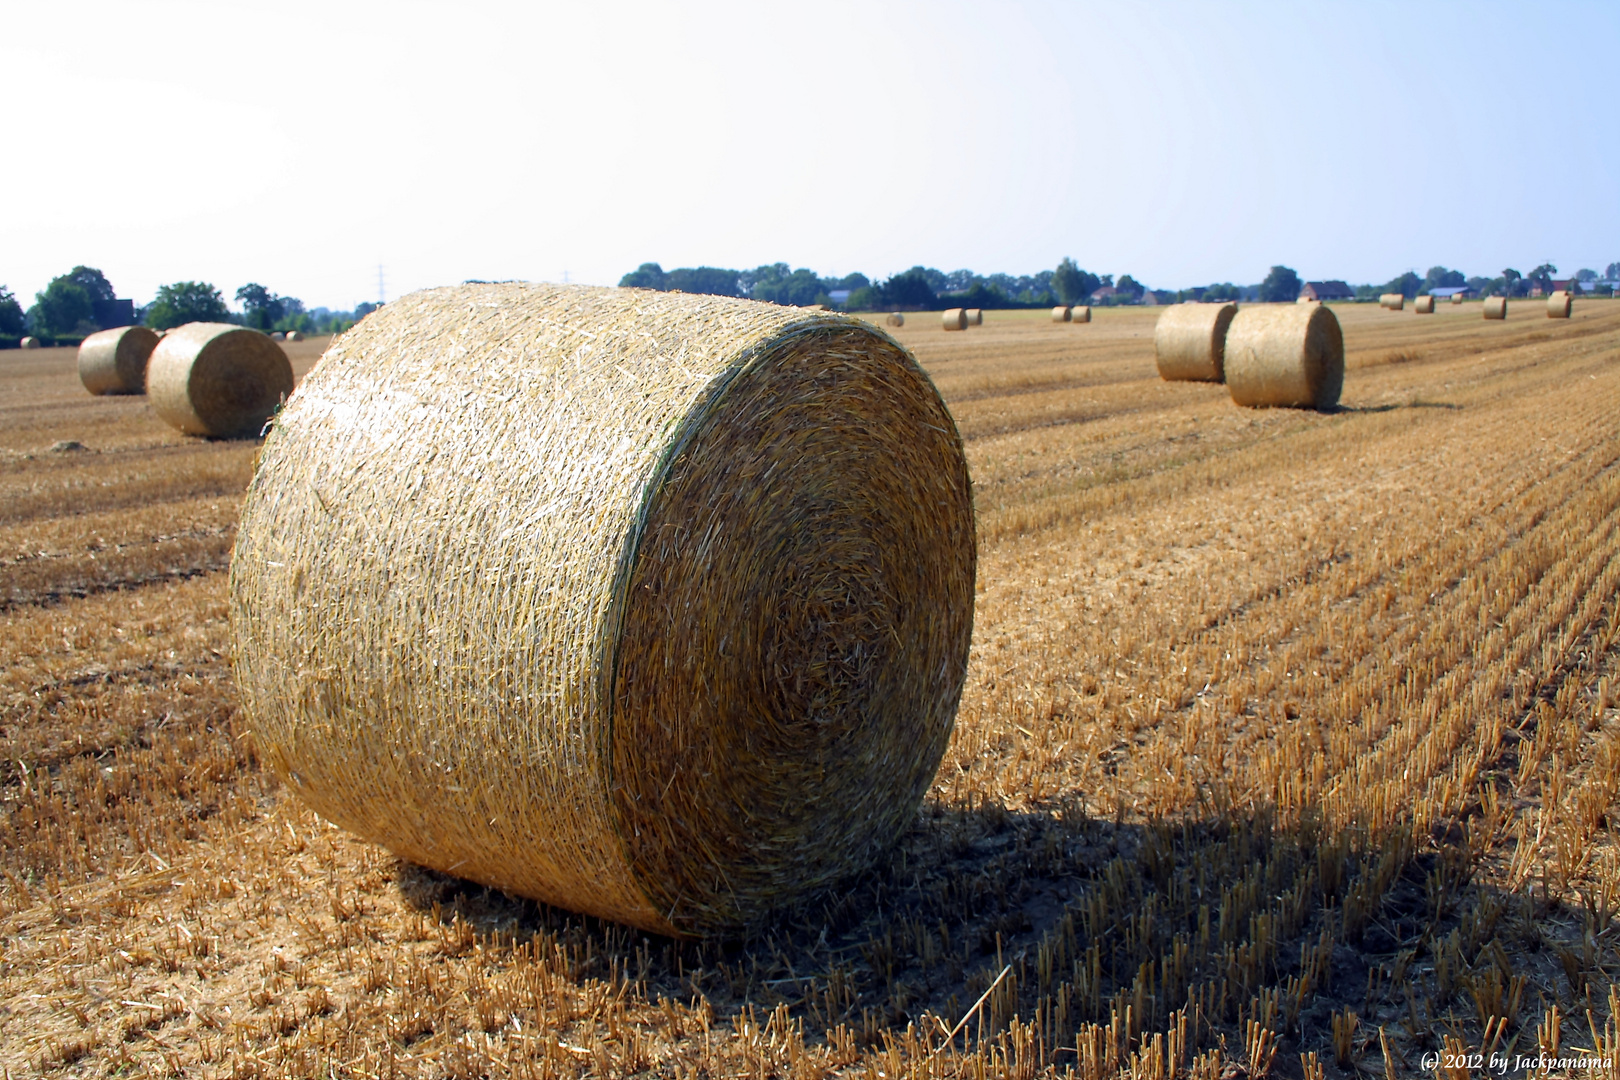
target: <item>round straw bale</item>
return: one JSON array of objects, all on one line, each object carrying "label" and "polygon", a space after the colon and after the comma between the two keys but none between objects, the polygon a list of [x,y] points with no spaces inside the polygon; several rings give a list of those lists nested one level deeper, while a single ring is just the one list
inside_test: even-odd
[{"label": "round straw bale", "polygon": [[1460,305],[1464,302],[1462,293],[1454,293],[1451,297],[1450,302],[1454,305]]},{"label": "round straw bale", "polygon": [[1154,340],[1158,372],[1163,380],[1222,381],[1225,341],[1229,326],[1237,311],[1235,303],[1189,303],[1166,306],[1156,323]]},{"label": "round straw bale", "polygon": [[967,329],[968,323],[965,309],[959,308],[946,309],[942,314],[943,329],[947,331],[958,331]]},{"label": "round straw bale", "polygon": [[896,311],[888,315],[886,321],[889,326],[894,327],[900,327],[904,326],[905,321],[903,313]]},{"label": "round straw bale", "polygon": [[1413,306],[1414,313],[1421,314],[1430,314],[1434,313],[1435,302],[1433,295],[1425,294],[1414,299]]},{"label": "round straw bale", "polygon": [[155,332],[143,326],[127,326],[97,332],[85,338],[78,350],[78,374],[85,388],[93,395],[144,393],[147,363],[159,340]]},{"label": "round straw bale", "polygon": [[1070,321],[1076,323],[1087,323],[1091,322],[1092,313],[1090,305],[1076,305],[1071,308]]},{"label": "round straw bale", "polygon": [[24,336],[19,341],[19,349],[36,349],[40,347],[40,343],[36,336]]},{"label": "round straw bale", "polygon": [[278,406],[293,390],[293,375],[289,361],[279,345],[259,331],[230,324],[194,322],[172,330],[159,341],[148,364],[147,391],[153,407],[164,420],[186,434],[228,438],[257,436]]},{"label": "round straw bale", "polygon": [[1547,317],[1552,318],[1569,318],[1571,314],[1573,294],[1566,290],[1555,290],[1549,296],[1547,302]]},{"label": "round straw bale", "polygon": [[1397,293],[1389,294],[1388,308],[1393,311],[1403,311],[1405,306],[1405,299],[1404,294]]},{"label": "round straw bale", "polygon": [[285,340],[289,342],[298,342],[303,341],[305,336],[300,331],[294,330],[286,332]]},{"label": "round straw bale", "polygon": [[1060,306],[1053,307],[1051,314],[1053,323],[1066,323],[1071,321],[1072,315],[1072,308],[1068,306]]},{"label": "round straw bale", "polygon": [[983,316],[982,309],[976,308],[965,309],[965,316],[968,326],[980,326],[983,322]]},{"label": "round straw bale", "polygon": [[285,333],[280,331],[274,331],[269,334],[270,339],[274,341],[280,342],[286,339]]},{"label": "round straw bale", "polygon": [[1505,320],[1507,312],[1507,298],[1503,296],[1491,296],[1485,298],[1483,304],[1483,315],[1486,320]]},{"label": "round straw bale", "polygon": [[413,861],[521,895],[665,934],[704,935],[758,924],[772,909],[865,869],[912,821],[948,741],[965,674],[973,611],[975,539],[969,475],[955,422],[910,353],[879,329],[851,317],[729,298],[575,286],[502,284],[433,289],[393,301],[335,342],[276,419],[244,505],[229,582],[236,678],[261,758],[321,815]]},{"label": "round straw bale", "polygon": [[1225,338],[1224,377],[1235,403],[1247,406],[1286,406],[1328,409],[1337,404],[1344,377],[1344,350],[1342,332],[1336,316],[1327,305],[1263,305],[1244,308],[1232,319]]}]

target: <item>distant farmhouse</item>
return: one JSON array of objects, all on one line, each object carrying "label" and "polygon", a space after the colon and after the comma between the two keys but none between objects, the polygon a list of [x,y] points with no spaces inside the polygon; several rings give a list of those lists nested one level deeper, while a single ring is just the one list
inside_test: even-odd
[{"label": "distant farmhouse", "polygon": [[1453,296],[1471,297],[1475,295],[1475,290],[1471,287],[1466,285],[1454,287],[1439,287],[1430,289],[1430,294],[1437,300],[1444,300],[1449,301]]},{"label": "distant farmhouse", "polygon": [[1099,287],[1090,294],[1091,302],[1100,304],[1104,303],[1117,294],[1117,290],[1114,286],[1108,285]]},{"label": "distant farmhouse", "polygon": [[1342,280],[1307,282],[1301,290],[1300,297],[1304,299],[1321,301],[1354,299],[1354,291]]}]

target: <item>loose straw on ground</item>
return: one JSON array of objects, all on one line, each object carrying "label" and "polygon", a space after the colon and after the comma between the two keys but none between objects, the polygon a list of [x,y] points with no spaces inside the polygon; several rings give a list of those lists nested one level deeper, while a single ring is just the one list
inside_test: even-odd
[{"label": "loose straw on ground", "polygon": [[147,393],[153,407],[163,419],[185,434],[226,438],[258,436],[272,414],[293,390],[293,375],[289,361],[280,346],[263,333],[231,324],[191,323],[165,333],[150,356],[147,374]]},{"label": "loose straw on ground", "polygon": [[83,385],[92,395],[129,394],[144,393],[148,360],[160,340],[155,332],[143,326],[127,326],[97,332],[85,338],[79,348],[77,359],[78,373]]},{"label": "loose straw on ground", "polygon": [[1157,369],[1161,378],[1168,381],[1222,381],[1225,340],[1230,323],[1238,310],[1234,303],[1182,303],[1166,307],[1156,322],[1154,340]]},{"label": "loose straw on ground", "polygon": [[491,886],[664,934],[728,933],[867,868],[912,821],[949,740],[971,640],[976,545],[969,476],[956,423],[911,355],[881,330],[851,317],[729,298],[623,289],[505,284],[436,289],[394,300],[336,341],[276,419],[243,508],[229,586],[237,682],[261,758],[321,815],[413,861]]},{"label": "loose straw on ground", "polygon": [[1250,406],[1285,406],[1330,409],[1338,402],[1344,375],[1344,352],[1342,332],[1335,314],[1325,305],[1263,305],[1243,308],[1232,319],[1226,335],[1224,366],[1225,380],[1235,404]]}]

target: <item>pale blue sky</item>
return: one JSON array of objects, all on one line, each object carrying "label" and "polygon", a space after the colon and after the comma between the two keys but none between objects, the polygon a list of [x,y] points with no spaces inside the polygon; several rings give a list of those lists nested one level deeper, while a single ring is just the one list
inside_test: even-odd
[{"label": "pale blue sky", "polygon": [[0,176],[0,278],[26,305],[50,277],[80,263],[101,267],[122,294],[146,302],[161,282],[202,278],[228,295],[247,280],[331,308],[375,298],[377,263],[386,264],[388,294],[475,277],[613,282],[642,261],[746,267],[779,260],[827,274],[887,275],[915,264],[1029,274],[1070,255],[1093,273],[1130,273],[1156,288],[1259,279],[1278,261],[1306,276],[1374,282],[1439,263],[1480,274],[1552,260],[1564,273],[1620,261],[1620,4],[906,3],[725,4],[109,3],[7,4],[0,94],[8,105],[8,164]]}]

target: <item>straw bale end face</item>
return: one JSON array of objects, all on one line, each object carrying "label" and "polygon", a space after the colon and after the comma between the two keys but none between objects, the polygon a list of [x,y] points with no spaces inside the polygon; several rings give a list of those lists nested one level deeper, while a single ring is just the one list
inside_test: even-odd
[{"label": "straw bale end face", "polygon": [[1235,403],[1247,406],[1285,406],[1331,410],[1338,402],[1344,378],[1344,349],[1342,331],[1335,315],[1326,305],[1258,305],[1240,310],[1231,320],[1225,343],[1225,380]]},{"label": "straw bale end face", "polygon": [[170,331],[158,342],[148,365],[147,392],[154,408],[164,420],[185,434],[223,438],[257,437],[280,404],[292,393],[294,380],[290,363],[280,346],[263,333],[232,324],[192,323]]},{"label": "straw bale end face", "polygon": [[277,418],[245,504],[230,578],[236,676],[261,755],[321,815],[422,864],[549,903],[671,935],[729,934],[869,866],[913,818],[948,741],[964,679],[972,617],[975,547],[970,483],[957,429],[928,378],[893,338],[859,319],[728,298],[568,286],[487,285],[431,290],[391,302],[336,342]]},{"label": "straw bale end face", "polygon": [[96,395],[144,393],[148,360],[160,340],[155,332],[143,326],[128,326],[100,331],[85,338],[78,351],[78,371],[82,383],[90,393]]},{"label": "straw bale end face", "polygon": [[1166,306],[1156,323],[1154,338],[1157,369],[1162,379],[1169,381],[1223,381],[1225,344],[1228,328],[1237,312],[1237,306],[1232,303],[1189,303]]},{"label": "straw bale end face", "polygon": [[956,331],[965,330],[969,324],[965,309],[959,308],[946,309],[942,314],[942,321],[943,329],[947,331]]}]

